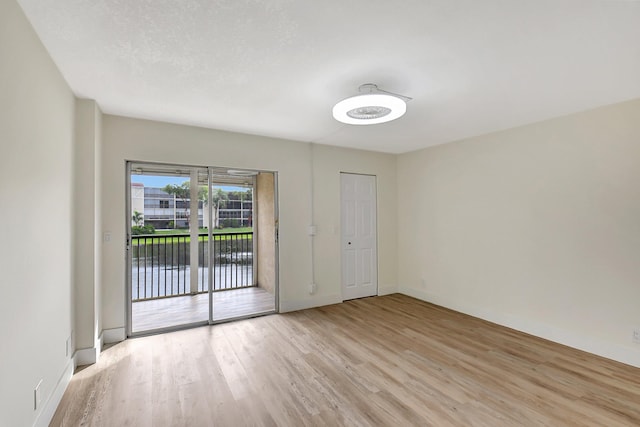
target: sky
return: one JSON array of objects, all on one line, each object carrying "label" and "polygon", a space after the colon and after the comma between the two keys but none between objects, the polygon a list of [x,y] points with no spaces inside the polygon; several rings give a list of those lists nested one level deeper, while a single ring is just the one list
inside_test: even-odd
[{"label": "sky", "polygon": [[184,182],[189,180],[189,177],[173,177],[165,176],[143,175],[137,175],[131,174],[131,183],[142,183],[146,187],[156,187],[161,188],[168,184],[180,184]]}]

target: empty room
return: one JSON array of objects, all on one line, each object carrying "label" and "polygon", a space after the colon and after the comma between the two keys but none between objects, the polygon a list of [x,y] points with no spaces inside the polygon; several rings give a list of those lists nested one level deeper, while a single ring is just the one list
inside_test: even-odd
[{"label": "empty room", "polygon": [[0,426],[504,426],[640,426],[640,21],[640,0],[432,1],[143,1],[3,0],[0,4],[0,165],[2,297],[0,301]]}]

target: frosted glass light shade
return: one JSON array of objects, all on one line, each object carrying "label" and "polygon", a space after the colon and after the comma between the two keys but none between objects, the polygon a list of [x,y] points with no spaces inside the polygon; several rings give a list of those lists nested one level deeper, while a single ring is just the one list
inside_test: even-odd
[{"label": "frosted glass light shade", "polygon": [[348,98],[337,103],[333,108],[333,117],[337,120],[346,124],[361,125],[368,125],[388,122],[397,119],[406,113],[406,105],[405,101],[395,96],[377,93],[373,94],[364,94]]}]

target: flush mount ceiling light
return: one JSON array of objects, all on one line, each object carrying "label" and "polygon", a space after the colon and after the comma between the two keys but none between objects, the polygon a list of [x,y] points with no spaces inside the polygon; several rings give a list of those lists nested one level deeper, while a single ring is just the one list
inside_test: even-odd
[{"label": "flush mount ceiling light", "polygon": [[406,96],[396,94],[379,89],[376,84],[369,84],[360,85],[359,90],[362,94],[345,99],[337,103],[333,108],[333,117],[337,120],[346,124],[363,125],[368,125],[388,122],[397,119],[406,113],[406,101],[413,99]]}]

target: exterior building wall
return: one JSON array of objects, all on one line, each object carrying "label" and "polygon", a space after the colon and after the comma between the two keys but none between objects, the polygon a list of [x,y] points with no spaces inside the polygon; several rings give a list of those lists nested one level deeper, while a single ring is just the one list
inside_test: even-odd
[{"label": "exterior building wall", "polygon": [[[146,213],[145,212],[144,205],[144,185],[137,183],[131,183],[131,209],[130,216],[132,219],[136,211],[142,214]],[[142,224],[144,226],[144,216]],[[132,220],[132,225],[135,225]]]},{"label": "exterior building wall", "polygon": [[219,209],[219,218],[221,226],[224,220],[236,220],[238,221],[237,225],[241,227],[251,227],[253,224],[253,200],[231,200],[227,202],[226,206]]},{"label": "exterior building wall", "polygon": [[[172,195],[165,192],[160,188],[152,187],[146,187],[142,184],[133,182],[131,186],[131,218],[137,212],[143,214],[143,225],[153,225],[156,229],[183,228],[188,226],[188,222],[190,199],[179,199]],[[225,205],[218,210],[220,225],[224,224],[223,220],[238,220],[233,222],[234,226],[243,227],[251,227],[253,223],[253,200],[247,200],[231,199]],[[208,227],[208,213],[205,204],[200,201],[198,212],[198,227]],[[176,226],[171,227],[171,221]]]}]

